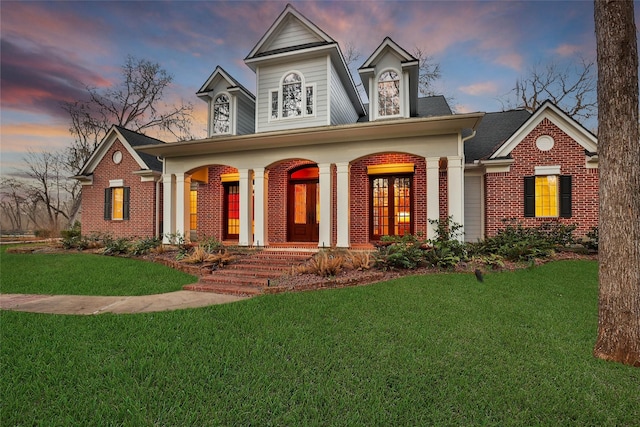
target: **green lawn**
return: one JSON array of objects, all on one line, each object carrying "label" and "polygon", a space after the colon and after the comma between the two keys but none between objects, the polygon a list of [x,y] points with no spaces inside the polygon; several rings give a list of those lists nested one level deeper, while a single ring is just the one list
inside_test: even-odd
[{"label": "green lawn", "polygon": [[564,261],[513,273],[489,274],[482,285],[470,274],[449,274],[409,277],[373,285],[335,290],[262,296],[236,303],[181,311],[131,315],[65,316],[1,311],[0,381],[2,425],[258,425],[420,426],[425,425],[568,425],[637,426],[640,422],[640,369],[595,360],[591,354],[597,327],[597,263],[582,261]]},{"label": "green lawn", "polygon": [[18,254],[6,253],[6,245],[0,249],[0,293],[64,294],[81,295],[142,295],[162,293],[180,290],[183,285],[198,281],[195,277],[161,265],[138,260],[81,253],[62,253],[54,254],[48,253]]}]

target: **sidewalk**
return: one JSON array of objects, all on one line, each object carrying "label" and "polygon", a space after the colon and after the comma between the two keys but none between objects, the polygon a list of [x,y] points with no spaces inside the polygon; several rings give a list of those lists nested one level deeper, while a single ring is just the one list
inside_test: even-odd
[{"label": "sidewalk", "polygon": [[38,295],[16,294],[0,294],[0,309],[40,313],[86,315],[106,313],[141,313],[193,308],[233,302],[245,299],[247,297],[190,291],[177,291],[163,294],[140,296],[88,296],[66,295]]}]

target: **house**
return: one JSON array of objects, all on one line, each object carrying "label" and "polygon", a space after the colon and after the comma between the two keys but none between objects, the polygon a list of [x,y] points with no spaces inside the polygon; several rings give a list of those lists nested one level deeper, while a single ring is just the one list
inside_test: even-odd
[{"label": "house", "polygon": [[[370,103],[363,104],[337,42],[289,4],[243,61],[256,74],[256,91],[254,95],[222,68],[218,66],[196,94],[208,105],[208,137],[200,140],[165,143],[114,127],[79,174],[83,187],[83,232],[108,230],[123,235],[179,234],[194,239],[211,236],[242,246],[273,246],[304,245],[347,248],[368,247],[385,235],[421,234],[434,237],[433,220],[449,218],[463,226],[466,240],[473,241],[496,233],[504,219],[514,218],[531,227],[549,221],[579,225],[578,232],[583,234],[597,224],[598,204],[597,142],[594,136],[549,101],[532,114],[525,111],[453,114],[443,97],[418,98],[419,61],[387,36],[357,71]],[[127,219],[113,208],[121,204],[118,187],[130,206]],[[114,150],[119,150],[128,161],[115,165]],[[136,189],[144,184],[149,193]]]}]

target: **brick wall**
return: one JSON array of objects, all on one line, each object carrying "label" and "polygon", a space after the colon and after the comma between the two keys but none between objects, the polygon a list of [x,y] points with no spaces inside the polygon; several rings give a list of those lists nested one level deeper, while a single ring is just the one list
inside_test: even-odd
[{"label": "brick wall", "polygon": [[[534,176],[536,166],[561,166],[561,175],[572,175],[572,218],[557,218],[561,224],[578,224],[574,236],[581,236],[598,223],[598,169],[586,169],[584,148],[546,118],[510,153],[514,160],[509,173],[490,173],[486,175],[485,186],[486,204],[485,219],[487,236],[494,236],[499,229],[504,228],[503,219],[515,218],[525,226],[535,227],[554,219],[544,218],[524,218],[524,176]],[[537,138],[542,135],[550,135],[554,140],[554,147],[548,151],[540,151],[535,144]]]},{"label": "brick wall", "polygon": [[214,237],[219,240],[222,240],[224,236],[224,217],[223,213],[224,203],[224,187],[220,177],[222,174],[237,173],[237,169],[229,166],[219,165],[208,166],[208,184],[198,183],[197,218],[197,238],[201,239],[205,237]]},{"label": "brick wall", "polygon": [[[140,167],[120,141],[116,140],[94,171],[93,176],[93,185],[82,186],[82,234],[87,235],[93,233],[108,233],[116,237],[150,237],[156,235],[156,182],[141,182],[140,177],[131,172],[138,171]],[[123,179],[124,187],[130,187],[130,220],[104,220],[104,198],[105,188],[109,188],[109,180]],[[120,151],[123,156],[122,161],[116,165],[112,160],[114,151]]]},{"label": "brick wall", "polygon": [[397,153],[391,154],[382,154],[369,156],[358,160],[352,163],[350,171],[350,240],[352,244],[361,244],[370,242],[370,190],[369,177],[367,173],[367,166],[391,163],[415,163],[415,172],[413,176],[413,185],[412,204],[414,233],[426,233],[427,226],[426,215],[426,163],[424,158],[412,155]]}]

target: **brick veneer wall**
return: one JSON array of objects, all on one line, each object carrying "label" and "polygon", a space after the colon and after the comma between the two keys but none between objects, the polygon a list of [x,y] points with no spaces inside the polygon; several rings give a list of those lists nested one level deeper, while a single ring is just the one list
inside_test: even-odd
[{"label": "brick veneer wall", "polygon": [[237,169],[229,166],[221,165],[208,166],[208,184],[198,183],[197,218],[197,238],[201,239],[205,237],[214,237],[219,240],[222,240],[224,236],[224,217],[223,213],[224,203],[224,186],[220,178],[222,174],[237,173]]},{"label": "brick veneer wall", "polygon": [[268,191],[267,210],[268,220],[267,229],[269,243],[280,243],[287,242],[287,195],[289,172],[298,167],[304,165],[313,165],[314,163],[307,160],[295,159],[297,160],[288,160],[277,163],[267,168],[268,172]]},{"label": "brick veneer wall", "polygon": [[369,177],[367,173],[367,166],[396,163],[415,163],[415,169],[413,177],[413,190],[412,201],[414,233],[421,233],[425,234],[427,225],[426,216],[426,163],[423,157],[399,153],[393,153],[368,156],[353,162],[350,171],[350,238],[351,244],[359,244],[370,243],[370,196]]},{"label": "brick veneer wall", "polygon": [[[140,167],[120,141],[116,140],[93,172],[93,185],[82,186],[82,234],[87,235],[93,233],[108,233],[116,237],[150,237],[156,235],[156,182],[142,182],[139,176],[133,174],[132,172],[140,170]],[[104,220],[104,198],[105,188],[109,188],[109,180],[123,179],[124,187],[130,187],[130,220]],[[122,161],[116,165],[112,160],[114,151],[120,151],[123,156]]]},{"label": "brick veneer wall", "polygon": [[[585,164],[585,155],[584,148],[556,126],[549,119],[545,119],[510,153],[514,161],[508,173],[487,173],[485,181],[486,208],[485,213],[486,234],[493,237],[499,229],[505,228],[503,220],[515,218],[525,226],[534,227],[553,220],[549,218],[524,218],[524,177],[535,175],[535,166],[560,166],[562,175],[572,175],[572,218],[557,218],[562,225],[578,224],[574,236],[582,236],[598,223],[598,169],[586,169]],[[555,141],[553,148],[548,151],[540,151],[535,144],[537,138],[543,135],[550,135]]]}]

